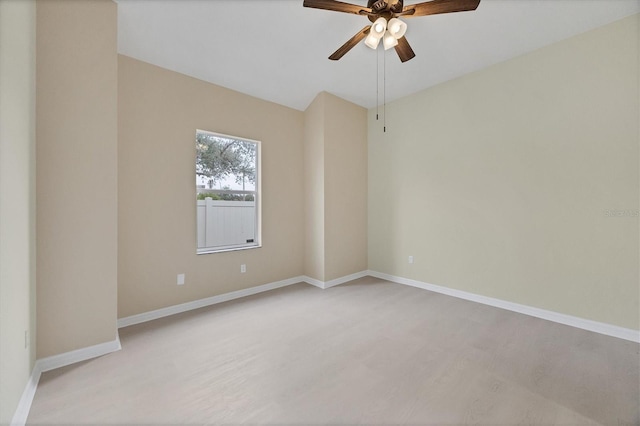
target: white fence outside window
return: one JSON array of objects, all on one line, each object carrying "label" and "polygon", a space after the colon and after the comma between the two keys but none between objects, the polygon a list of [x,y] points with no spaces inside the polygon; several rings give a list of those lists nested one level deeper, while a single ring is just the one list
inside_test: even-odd
[{"label": "white fence outside window", "polygon": [[256,246],[256,206],[255,201],[231,201],[213,200],[209,198],[204,200],[197,200],[197,228],[198,252],[206,252],[213,249],[219,250]]}]

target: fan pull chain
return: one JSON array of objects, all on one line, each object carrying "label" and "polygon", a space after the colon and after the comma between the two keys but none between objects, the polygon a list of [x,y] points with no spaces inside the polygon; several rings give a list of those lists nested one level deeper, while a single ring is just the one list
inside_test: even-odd
[{"label": "fan pull chain", "polygon": [[376,49],[376,120],[380,119],[379,118],[379,51],[380,50]]},{"label": "fan pull chain", "polygon": [[387,133],[386,132],[386,52],[383,52],[383,132]]}]

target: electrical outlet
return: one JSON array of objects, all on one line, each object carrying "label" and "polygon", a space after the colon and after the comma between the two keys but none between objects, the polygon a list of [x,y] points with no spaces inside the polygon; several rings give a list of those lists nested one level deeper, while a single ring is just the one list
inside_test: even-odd
[{"label": "electrical outlet", "polygon": [[177,275],[177,285],[184,285],[185,283],[185,274],[183,273]]},{"label": "electrical outlet", "polygon": [[25,349],[27,349],[29,345],[29,332],[30,331],[26,330],[24,332],[24,341]]},{"label": "electrical outlet", "polygon": [[408,262],[409,264],[413,264],[414,262],[414,258],[413,256],[409,256],[408,258]]},{"label": "electrical outlet", "polygon": [[241,264],[240,267],[240,272],[242,273],[246,273],[246,266],[245,264]]}]

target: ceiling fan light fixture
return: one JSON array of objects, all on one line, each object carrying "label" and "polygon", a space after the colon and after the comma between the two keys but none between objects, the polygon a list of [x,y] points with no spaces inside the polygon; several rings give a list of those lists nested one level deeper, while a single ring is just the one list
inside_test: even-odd
[{"label": "ceiling fan light fixture", "polygon": [[381,39],[380,37],[377,37],[371,33],[366,37],[365,41],[365,45],[366,45],[372,49],[376,50],[378,46]]},{"label": "ceiling fan light fixture", "polygon": [[406,32],[407,28],[407,24],[399,19],[397,18],[392,18],[388,23],[387,28],[388,26],[388,31],[394,38],[398,39],[404,36]]},{"label": "ceiling fan light fixture", "polygon": [[[405,36],[407,25],[396,17],[415,17],[476,10],[482,0],[425,0],[405,6],[403,0],[367,0],[367,6],[349,3],[342,0],[303,0],[303,7],[327,10],[364,16],[374,23],[366,26],[345,43],[328,58],[332,60],[338,60],[364,39],[367,46],[375,50],[382,39],[385,50],[394,47],[400,61],[404,63],[416,56]],[[388,31],[389,38],[384,34]],[[365,0],[360,0],[361,4]]]},{"label": "ceiling fan light fixture", "polygon": [[370,33],[379,39],[383,37],[384,34],[387,27],[387,21],[382,17],[380,17],[372,24]]},{"label": "ceiling fan light fixture", "polygon": [[398,45],[398,39],[388,31],[384,34],[383,41],[383,45],[385,50],[387,50]]},{"label": "ceiling fan light fixture", "polygon": [[365,40],[365,44],[372,49],[376,50],[378,46],[386,31],[387,25],[387,21],[382,17],[380,17],[371,25],[369,33]]}]

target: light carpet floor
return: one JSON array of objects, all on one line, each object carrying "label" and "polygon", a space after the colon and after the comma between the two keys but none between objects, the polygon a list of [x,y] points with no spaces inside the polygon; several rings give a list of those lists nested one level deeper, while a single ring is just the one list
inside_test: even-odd
[{"label": "light carpet floor", "polygon": [[544,425],[640,425],[639,345],[634,343],[418,289],[368,277],[326,290],[301,284],[121,329],[122,351],[42,374],[27,424],[125,424],[129,425],[286,424]]}]

